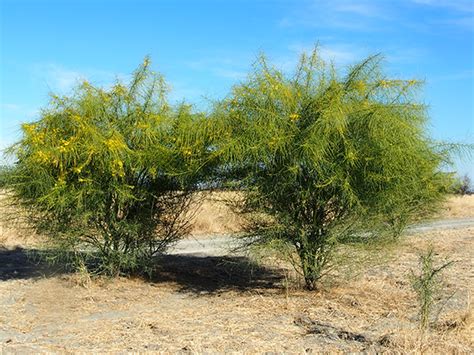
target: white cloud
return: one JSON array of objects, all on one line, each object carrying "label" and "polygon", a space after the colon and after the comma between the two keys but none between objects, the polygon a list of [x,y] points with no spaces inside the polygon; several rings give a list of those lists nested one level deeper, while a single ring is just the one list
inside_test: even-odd
[{"label": "white cloud", "polygon": [[351,2],[345,3],[338,4],[334,7],[334,11],[338,12],[342,12],[359,15],[363,16],[370,17],[382,16],[381,10],[373,5],[375,4],[363,3],[356,3]]},{"label": "white cloud", "polygon": [[217,56],[210,58],[203,58],[196,60],[186,62],[185,65],[194,70],[209,72],[210,73],[217,77],[228,79],[239,80],[245,78],[247,73],[246,71],[251,58],[248,56],[240,54],[238,57],[232,58],[225,56]]},{"label": "white cloud", "polygon": [[246,72],[237,70],[222,68],[215,68],[211,71],[217,76],[224,78],[232,79],[236,80],[245,78],[247,74]]},{"label": "white cloud", "polygon": [[1,105],[2,109],[6,110],[15,111],[20,110],[21,108],[21,106],[16,104],[9,103],[5,103]]},{"label": "white cloud", "polygon": [[12,157],[10,157],[5,154],[5,150],[11,146],[15,141],[12,137],[12,139],[8,139],[4,137],[0,136],[0,165],[9,164],[11,164],[13,161]]},{"label": "white cloud", "polygon": [[51,90],[55,92],[65,93],[70,90],[81,81],[86,80],[87,76],[79,71],[70,69],[60,65],[56,64],[38,64],[33,67],[33,73],[36,78],[40,80]]},{"label": "white cloud", "polygon": [[462,29],[474,31],[474,1],[470,0],[411,0],[412,2],[421,6],[429,7],[433,9],[438,9],[443,12],[443,18],[437,18],[429,20],[430,25],[439,26],[455,27]]},{"label": "white cloud", "polygon": [[442,21],[435,21],[434,24],[437,24],[451,26],[455,26],[459,28],[474,31],[474,17],[472,16],[463,16],[465,17],[461,17],[449,18]]},{"label": "white cloud", "polygon": [[12,103],[3,103],[0,107],[0,114],[1,122],[6,122],[10,120],[8,119],[15,118],[15,119],[19,118],[23,121],[28,121],[35,117],[38,113],[38,109],[30,106],[23,106],[18,104]]},{"label": "white cloud", "polygon": [[447,8],[461,12],[474,12],[474,2],[471,0],[411,0],[415,3],[421,5],[435,7],[442,7]]},{"label": "white cloud", "polygon": [[33,66],[32,69],[33,76],[44,83],[51,91],[63,94],[68,92],[83,81],[87,80],[99,86],[108,87],[116,80],[127,81],[130,77],[129,75],[117,74],[108,71],[93,69],[71,69],[59,64],[51,63],[41,63]]},{"label": "white cloud", "polygon": [[448,74],[440,75],[434,77],[430,80],[431,82],[438,81],[449,81],[453,80],[458,81],[456,80],[472,79],[474,76],[474,70],[466,70],[462,71]]},{"label": "white cloud", "polygon": [[[338,65],[345,65],[353,63],[363,58],[365,53],[362,48],[349,44],[342,44],[324,45],[317,45],[319,55],[326,61],[332,62]],[[309,53],[313,51],[316,47],[313,43],[312,45],[297,43],[289,46],[288,48],[294,55],[298,55],[302,53]],[[296,61],[295,59],[294,65]]]},{"label": "white cloud", "polygon": [[173,103],[178,103],[184,101],[188,103],[197,103],[203,100],[202,93],[200,90],[191,87],[180,82],[174,81],[176,82],[171,83],[170,87],[171,89],[168,96],[169,100]]},{"label": "white cloud", "polygon": [[374,22],[378,20],[391,20],[389,5],[380,6],[380,2],[372,1],[359,1],[357,2],[345,0],[336,0],[330,1],[316,0],[300,6],[294,6],[284,18],[280,19],[279,26],[284,27],[298,27],[333,28],[348,29],[362,31],[371,31],[374,27]]}]

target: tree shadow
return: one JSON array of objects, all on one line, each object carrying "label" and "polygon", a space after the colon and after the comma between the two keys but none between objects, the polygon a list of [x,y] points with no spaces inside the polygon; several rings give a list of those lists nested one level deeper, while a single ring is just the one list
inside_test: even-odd
[{"label": "tree shadow", "polygon": [[29,249],[18,247],[14,249],[0,248],[0,281],[5,281],[19,279],[32,279],[46,277],[51,277],[58,274],[63,274],[68,272],[65,268],[58,265],[52,265],[42,260],[43,251],[35,249]]},{"label": "tree shadow", "polygon": [[[229,291],[242,291],[260,289],[280,289],[284,273],[280,269],[267,267],[257,264],[247,257],[243,256],[210,256],[195,254],[179,254],[177,255],[161,255],[155,258],[155,270],[150,278],[143,277],[144,282],[159,283],[164,283],[168,282],[177,284],[179,292],[193,293],[197,295],[212,294]],[[35,279],[73,273],[72,269],[60,264],[52,265],[45,261],[44,255],[48,255],[48,251],[18,247],[14,249],[0,248],[0,281],[23,279]]]},{"label": "tree shadow", "polygon": [[158,258],[157,268],[150,281],[155,283],[168,282],[173,282],[179,285],[179,291],[199,294],[212,294],[230,291],[241,291],[260,289],[277,289],[281,288],[281,282],[284,274],[282,270],[274,268],[270,268],[257,264],[247,257],[243,256],[206,256],[191,254],[185,255],[163,255]]}]

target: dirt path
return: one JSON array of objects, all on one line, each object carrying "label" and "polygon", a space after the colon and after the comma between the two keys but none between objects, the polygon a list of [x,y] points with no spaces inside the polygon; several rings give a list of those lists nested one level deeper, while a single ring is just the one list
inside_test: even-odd
[{"label": "dirt path", "polygon": [[[229,235],[221,235],[208,238],[191,239],[181,240],[167,253],[172,255],[187,254],[206,256],[221,256],[230,254],[232,250],[239,246],[239,240]],[[474,218],[453,219],[446,219],[427,222],[409,227],[406,232],[408,234],[416,234],[439,230],[451,230],[470,227],[474,227]]]}]

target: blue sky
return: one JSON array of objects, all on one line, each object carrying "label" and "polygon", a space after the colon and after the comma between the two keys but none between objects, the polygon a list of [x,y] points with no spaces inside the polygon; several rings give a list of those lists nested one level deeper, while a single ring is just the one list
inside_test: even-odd
[{"label": "blue sky", "polygon": [[[202,107],[211,99],[221,98],[234,83],[244,79],[252,62],[260,52],[265,52],[274,63],[286,70],[291,70],[302,50],[311,50],[315,43],[319,43],[322,56],[340,66],[354,63],[368,55],[379,52],[385,55],[387,73],[398,77],[422,79],[426,81],[422,99],[430,108],[430,133],[434,138],[467,143],[474,141],[474,2],[470,0],[449,0],[349,1],[345,0],[319,1],[262,0],[218,1],[152,1],[98,0],[92,1],[0,0],[1,31],[0,52],[0,149],[18,139],[20,123],[38,118],[38,110],[47,103],[49,92],[66,93],[79,81],[85,79],[100,85],[108,85],[118,78],[124,79],[149,54],[156,70],[164,74],[172,88],[171,100],[184,98]],[[457,162],[458,171],[474,176],[472,162]]]}]

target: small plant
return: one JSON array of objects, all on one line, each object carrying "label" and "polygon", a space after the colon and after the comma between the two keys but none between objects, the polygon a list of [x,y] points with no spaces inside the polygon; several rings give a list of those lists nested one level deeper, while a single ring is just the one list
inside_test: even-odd
[{"label": "small plant", "polygon": [[411,273],[412,286],[417,295],[419,305],[420,327],[422,330],[426,330],[429,325],[429,319],[433,309],[437,297],[441,290],[441,285],[442,281],[440,277],[441,271],[451,265],[454,261],[449,261],[438,267],[435,267],[434,257],[435,255],[434,249],[431,245],[426,252],[419,255],[419,260],[420,270],[419,274]]}]

